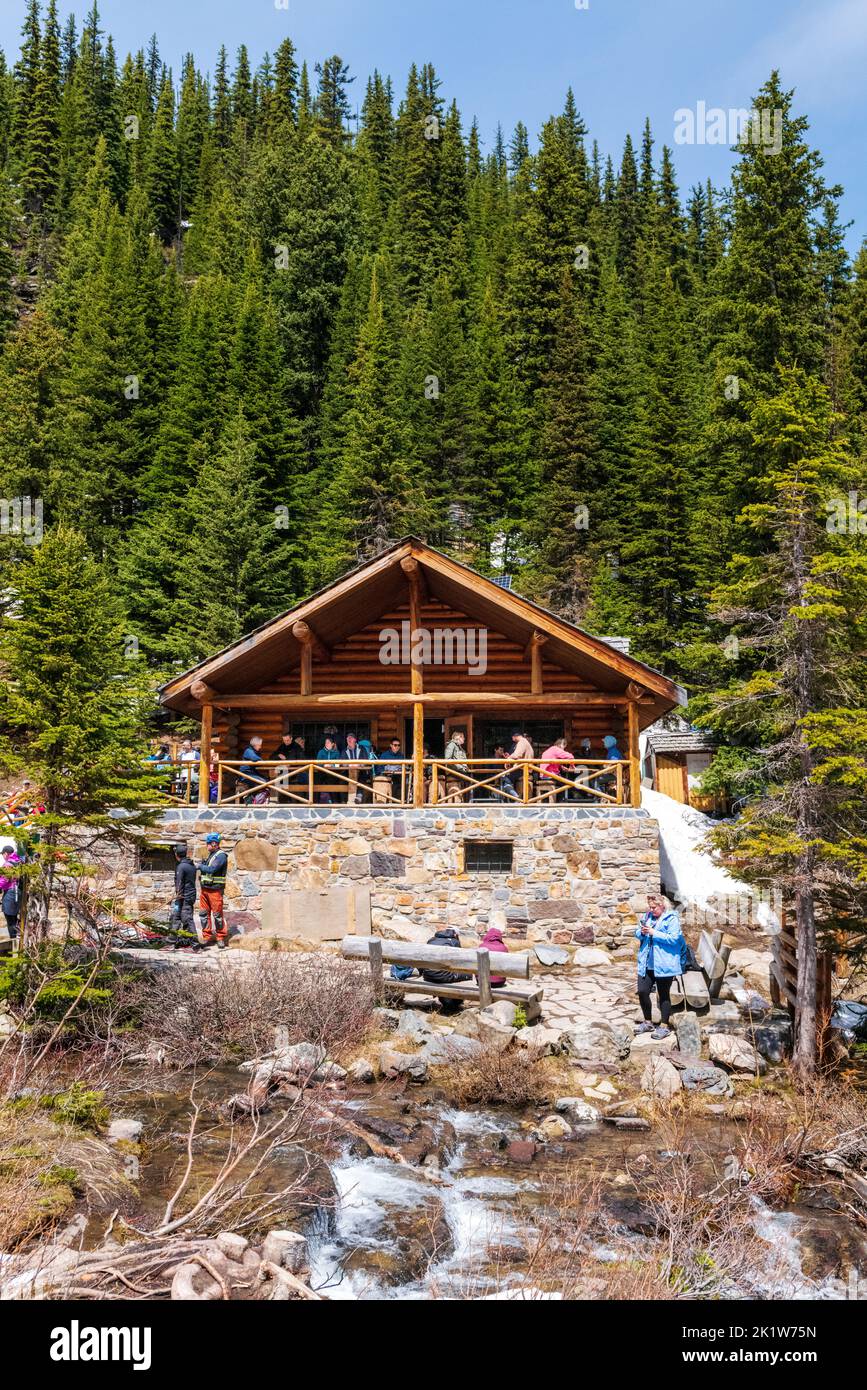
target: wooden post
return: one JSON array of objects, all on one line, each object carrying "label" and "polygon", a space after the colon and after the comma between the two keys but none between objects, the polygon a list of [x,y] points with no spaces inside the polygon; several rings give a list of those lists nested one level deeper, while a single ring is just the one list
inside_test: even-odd
[{"label": "wooden post", "polygon": [[632,807],[640,807],[641,801],[639,737],[638,705],[633,701],[627,707],[628,729],[628,751],[630,770],[630,798]]},{"label": "wooden post", "polygon": [[616,765],[616,803],[618,806],[623,804],[623,761],[618,761]]},{"label": "wooden post", "polygon": [[492,1004],[491,970],[490,965],[490,954],[487,948],[480,948],[477,952],[477,960],[478,964],[477,979],[480,1005],[482,1009]]},{"label": "wooden post", "polygon": [[213,727],[213,705],[205,702],[202,706],[201,715],[201,737],[198,802],[199,806],[207,806],[209,802],[210,752]]},{"label": "wooden post", "polygon": [[414,807],[423,807],[424,803],[424,705],[416,702],[413,706],[413,803]]},{"label": "wooden post", "polygon": [[530,796],[530,766],[529,762],[525,760],[523,764],[522,791],[522,798],[524,805],[529,804]]},{"label": "wooden post", "polygon": [[378,1004],[381,1000],[384,992],[383,967],[383,948],[381,939],[377,937],[371,937],[369,945],[369,957],[374,999]]},{"label": "wooden post", "polygon": [[416,655],[416,637],[421,625],[421,579],[418,561],[410,557],[401,561],[401,566],[407,578],[409,591],[411,679],[411,690],[413,694],[422,694],[424,690],[423,666]]},{"label": "wooden post", "polygon": [[307,643],[302,647],[301,656],[300,679],[300,694],[307,696],[312,695],[312,671],[313,651],[311,643]]},{"label": "wooden post", "polygon": [[534,632],[529,643],[529,651],[531,663],[531,694],[536,695],[543,695],[542,649],[548,640],[545,634],[538,632]]},{"label": "wooden post", "polygon": [[217,803],[219,806],[222,802],[223,796],[223,765],[222,760],[219,760],[218,765],[218,786]]},{"label": "wooden post", "polygon": [[309,804],[312,805],[315,803],[315,764],[311,762],[308,768],[308,782]]},{"label": "wooden post", "polygon": [[438,775],[439,771],[438,764],[434,763],[431,780],[431,804],[437,804],[438,800]]}]

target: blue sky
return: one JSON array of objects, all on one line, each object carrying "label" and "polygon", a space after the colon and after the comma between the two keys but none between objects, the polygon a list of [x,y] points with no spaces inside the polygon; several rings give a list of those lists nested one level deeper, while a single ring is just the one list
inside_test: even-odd
[{"label": "blue sky", "polygon": [[[785,85],[797,88],[797,108],[810,116],[814,144],[825,154],[828,180],[844,184],[843,216],[854,223],[847,239],[854,250],[867,233],[867,164],[864,153],[867,107],[867,0],[617,0],[587,0],[588,9],[577,9],[575,0],[287,0],[229,0],[101,0],[104,27],[113,34],[120,55],[145,44],[152,31],[159,33],[163,56],[177,71],[181,54],[192,49],[203,68],[211,69],[221,41],[233,52],[245,41],[255,62],[289,33],[310,64],[337,51],[357,75],[356,93],[373,67],[392,76],[400,91],[410,62],[433,61],[443,81],[443,94],[456,97],[467,122],[477,115],[484,142],[491,144],[499,120],[508,134],[520,118],[534,135],[548,115],[559,108],[570,83],[587,124],[604,151],[618,155],[627,129],[639,137],[645,114],[650,116],[658,142],[673,144],[675,110],[705,102],[708,107],[745,107],[774,65],[780,68]],[[732,157],[725,146],[680,146],[674,151],[682,189],[708,176],[724,185]],[[17,50],[24,0],[0,0],[0,43],[9,56]],[[62,13],[86,8],[61,1]]]}]

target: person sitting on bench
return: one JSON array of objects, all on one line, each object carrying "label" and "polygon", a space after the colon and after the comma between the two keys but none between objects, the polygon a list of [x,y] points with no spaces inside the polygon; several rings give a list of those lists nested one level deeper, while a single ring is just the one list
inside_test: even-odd
[{"label": "person sitting on bench", "polygon": [[[481,948],[487,949],[491,953],[503,953],[508,954],[508,949],[504,942],[502,931],[498,928],[492,926],[486,933],[480,944]],[[505,986],[507,982],[506,977],[496,975],[492,973],[490,977],[490,982],[492,989],[501,988]]]},{"label": "person sitting on bench", "polygon": [[[471,981],[473,977],[469,974],[452,972],[446,970],[425,968],[422,972],[422,977],[429,983],[439,985],[457,984]],[[427,944],[433,946],[461,949],[461,943],[458,934],[453,928],[443,927],[438,930],[433,937],[428,940]],[[444,1012],[454,1011],[461,1008],[461,1000],[442,999],[442,1007]]]}]

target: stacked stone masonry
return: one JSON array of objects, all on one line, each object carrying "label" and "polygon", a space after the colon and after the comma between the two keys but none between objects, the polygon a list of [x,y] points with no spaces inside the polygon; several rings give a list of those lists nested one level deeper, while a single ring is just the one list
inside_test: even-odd
[{"label": "stacked stone masonry", "polygon": [[[247,932],[260,928],[263,892],[361,887],[369,889],[374,931],[399,916],[433,931],[444,923],[471,933],[499,924],[511,939],[588,944],[632,928],[648,892],[659,890],[658,824],[641,809],[600,810],[566,806],[429,808],[402,811],[325,807],[308,808],[178,809],[167,813],[155,838],[166,843],[185,840],[200,858],[206,833],[218,828],[230,857],[226,901],[229,927]],[[172,893],[171,872],[140,872],[129,866],[119,871],[111,887],[135,915],[164,915]],[[512,842],[512,873],[461,872],[466,840]]]}]

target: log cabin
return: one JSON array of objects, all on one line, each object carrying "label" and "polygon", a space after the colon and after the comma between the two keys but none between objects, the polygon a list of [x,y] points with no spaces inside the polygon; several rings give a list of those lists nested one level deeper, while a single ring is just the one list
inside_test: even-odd
[{"label": "log cabin", "polygon": [[[315,936],[384,928],[412,940],[446,922],[472,932],[493,923],[522,938],[587,942],[620,929],[659,885],[657,827],[640,805],[639,733],[686,700],[679,687],[632,656],[410,536],[161,688],[162,705],[201,722],[201,763],[185,771],[162,818],[167,840],[202,836],[217,825],[230,852],[229,919],[239,933]],[[316,759],[328,734],[342,755],[350,731],[371,744],[378,756],[371,764]],[[154,904],[163,883],[150,860],[146,875],[131,876],[139,910]],[[562,736],[577,757],[558,772],[538,756]],[[510,748],[514,729],[529,737],[536,757],[504,762],[496,750]],[[290,763],[273,759],[284,732],[304,739]],[[242,756],[253,736],[262,737],[262,761],[252,769]],[[445,749],[457,730],[465,735],[463,755],[446,761]],[[400,757],[388,764],[381,755],[395,741]],[[606,736],[616,738],[620,759],[609,757]]]}]

